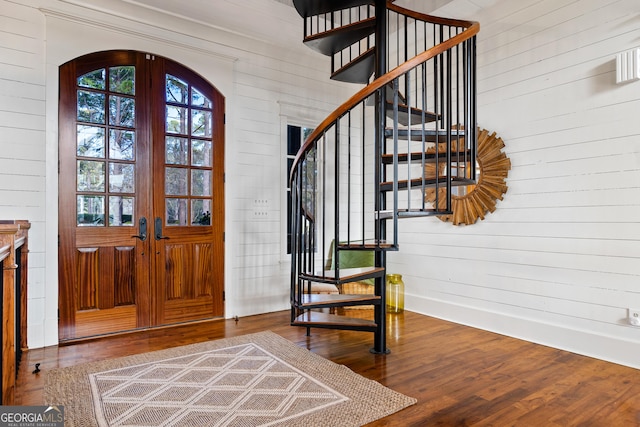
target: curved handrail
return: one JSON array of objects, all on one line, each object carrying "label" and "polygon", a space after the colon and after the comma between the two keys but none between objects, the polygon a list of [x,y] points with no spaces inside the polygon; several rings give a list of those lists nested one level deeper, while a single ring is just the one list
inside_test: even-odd
[{"label": "curved handrail", "polygon": [[308,136],[296,155],[292,165],[289,179],[292,184],[299,163],[304,154],[310,149],[315,141],[341,117],[378,90],[420,64],[429,60],[457,45],[472,38],[479,32],[480,26],[479,22],[452,19],[423,14],[388,3],[387,8],[416,19],[432,23],[464,27],[464,31],[410,59],[372,82],[357,92],[325,118],[313,132]]},{"label": "curved handrail", "polygon": [[452,18],[446,18],[422,13],[410,10],[394,4],[392,3],[387,3],[387,9],[418,20],[436,24],[440,24],[461,27],[469,28],[478,23],[474,21],[461,20]]}]

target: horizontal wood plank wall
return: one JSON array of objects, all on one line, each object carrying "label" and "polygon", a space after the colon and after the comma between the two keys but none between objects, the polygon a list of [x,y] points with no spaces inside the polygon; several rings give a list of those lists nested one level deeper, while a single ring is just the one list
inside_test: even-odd
[{"label": "horizontal wood plank wall", "polygon": [[[233,130],[235,134],[233,167],[227,171],[227,185],[230,194],[231,212],[227,225],[234,240],[227,242],[233,249],[236,268],[231,279],[235,285],[228,289],[227,296],[234,311],[227,314],[241,316],[285,309],[289,307],[290,269],[283,238],[287,216],[286,205],[286,124],[315,126],[359,87],[329,81],[330,59],[318,54],[303,46],[301,40],[292,40],[296,45],[291,51],[271,50],[240,58],[235,65],[235,100],[237,107]],[[294,50],[301,46],[305,50],[300,55]],[[302,29],[302,20],[298,23]]]},{"label": "horizontal wood plank wall", "polygon": [[35,8],[29,7],[22,2],[0,0],[0,100],[0,217],[7,219],[26,219],[31,222],[29,254],[29,305],[28,332],[31,337],[39,337],[35,342],[42,342],[45,314],[45,257],[44,253],[45,235],[44,226],[45,218],[46,154],[45,133],[46,129],[45,106],[45,37],[44,16]]},{"label": "horizontal wood plank wall", "polygon": [[509,190],[495,212],[473,226],[457,227],[434,218],[401,222],[400,252],[389,255],[389,271],[404,274],[409,309],[637,367],[640,342],[640,330],[627,324],[627,308],[640,308],[640,127],[640,81],[616,85],[615,54],[640,45],[640,3],[634,0],[556,1],[552,2],[500,0],[483,9],[459,8],[460,2],[453,2],[443,11],[452,16],[477,20],[482,24],[478,42],[478,97],[479,125],[503,137],[512,166],[507,182]]},{"label": "horizontal wood plank wall", "polygon": [[[349,85],[330,81],[330,58],[312,51],[302,44],[303,21],[293,7],[285,7],[275,2],[258,1],[260,5],[272,13],[276,11],[281,14],[274,21],[280,23],[283,34],[293,34],[283,45],[256,46],[249,52],[242,52],[234,65],[234,89],[233,98],[236,108],[233,113],[233,121],[228,123],[233,133],[233,153],[229,156],[226,182],[228,198],[227,243],[233,262],[233,267],[228,276],[227,298],[228,316],[244,316],[290,308],[290,266],[283,237],[286,232],[287,209],[286,198],[286,124],[313,127],[358,89],[358,85]],[[271,20],[273,15],[265,14],[261,20]]]}]

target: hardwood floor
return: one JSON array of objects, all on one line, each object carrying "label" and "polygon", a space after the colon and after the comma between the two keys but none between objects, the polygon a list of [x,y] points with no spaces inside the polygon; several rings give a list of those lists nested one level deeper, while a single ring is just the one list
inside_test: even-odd
[{"label": "hardwood floor", "polygon": [[[181,345],[266,330],[270,330],[305,348],[397,391],[419,399],[416,405],[371,424],[377,426],[609,426],[640,426],[640,371],[610,363],[409,312],[389,316],[388,343],[391,353],[387,355],[375,355],[368,353],[374,339],[371,333],[312,329],[310,338],[306,336],[306,329],[289,326],[289,311],[284,311],[232,320],[221,320],[98,339],[81,343],[30,350],[23,355],[17,382],[16,405],[41,405],[45,377],[49,369],[150,351]],[[40,363],[41,373],[32,374],[35,363]]]}]

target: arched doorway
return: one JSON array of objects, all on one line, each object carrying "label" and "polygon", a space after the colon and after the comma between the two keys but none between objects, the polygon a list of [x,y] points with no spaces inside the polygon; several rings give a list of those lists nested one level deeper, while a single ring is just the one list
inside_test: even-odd
[{"label": "arched doorway", "polygon": [[211,84],[189,69],[169,59],[134,51],[108,51],[85,55],[60,66],[59,133],[59,336],[61,341],[224,316],[224,98]]}]

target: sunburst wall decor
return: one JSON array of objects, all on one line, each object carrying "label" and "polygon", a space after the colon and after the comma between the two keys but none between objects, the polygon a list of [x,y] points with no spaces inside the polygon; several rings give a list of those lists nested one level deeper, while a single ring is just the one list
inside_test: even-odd
[{"label": "sunburst wall decor", "polygon": [[[450,222],[454,225],[468,225],[476,223],[478,218],[483,219],[488,212],[494,212],[496,208],[496,200],[502,200],[508,188],[505,181],[511,166],[510,160],[502,150],[505,146],[502,139],[484,129],[478,129],[477,169],[478,173],[477,184],[468,186],[454,187],[452,197],[452,214],[438,216],[442,221]],[[438,206],[443,209],[446,207],[446,189],[439,189]],[[425,195],[426,201],[433,203],[436,201],[436,193],[434,189],[429,189]],[[435,176],[435,165],[429,163],[425,168],[426,177]],[[447,147],[441,147],[439,151],[444,152]],[[431,152],[435,153],[435,148],[431,148]],[[453,150],[457,149],[454,143]],[[469,171],[468,167],[464,169]]]}]

